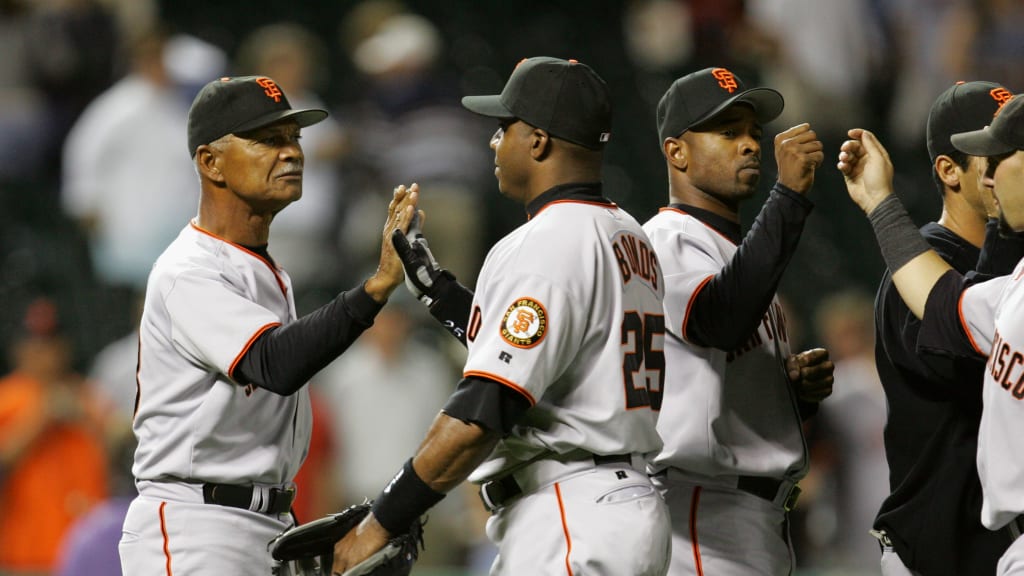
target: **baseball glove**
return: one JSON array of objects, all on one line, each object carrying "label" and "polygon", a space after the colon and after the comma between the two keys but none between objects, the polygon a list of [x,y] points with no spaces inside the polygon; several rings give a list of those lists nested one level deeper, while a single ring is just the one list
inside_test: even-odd
[{"label": "baseball glove", "polygon": [[[332,514],[309,523],[294,527],[280,534],[268,545],[271,555],[277,562],[273,576],[332,576],[334,545],[359,524],[371,512],[372,502],[365,502],[347,508],[340,513]],[[380,550],[365,560],[345,571],[342,576],[405,576],[409,574],[423,544],[422,535],[423,521],[419,518],[405,534],[395,536]]]}]

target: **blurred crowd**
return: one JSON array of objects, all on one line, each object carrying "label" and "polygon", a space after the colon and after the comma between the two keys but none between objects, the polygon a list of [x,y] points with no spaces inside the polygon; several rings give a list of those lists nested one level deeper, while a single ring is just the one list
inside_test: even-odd
[{"label": "blurred crowd", "polygon": [[[605,167],[606,193],[644,222],[664,202],[666,185],[654,125],[655,102],[675,77],[708,66],[728,66],[752,85],[776,87],[787,99],[783,116],[766,129],[766,135],[809,121],[833,158],[849,127],[872,128],[890,146],[907,209],[922,223],[938,214],[924,143],[925,116],[934,97],[956,80],[991,80],[1015,90],[1024,89],[1024,5],[1013,0],[597,0],[581,13],[572,1],[526,1],[513,10],[499,3],[378,0],[288,3],[130,0],[0,0],[0,329],[0,503],[0,574],[116,575],[116,546],[125,504],[133,494],[130,472],[137,344],[134,330],[150,264],[197,210],[198,180],[186,151],[185,124],[189,103],[203,83],[223,75],[261,74],[275,78],[295,108],[324,107],[332,117],[302,132],[306,163],[303,198],[276,218],[268,249],[293,278],[299,315],[309,312],[366,275],[376,259],[386,205],[396,184],[420,183],[431,249],[469,287],[490,245],[526,217],[497,193],[488,139],[495,127],[460,108],[461,95],[496,92],[521,57],[547,55],[587,61],[608,81],[615,99],[615,123]],[[886,403],[873,366],[872,297],[883,267],[867,224],[848,201],[839,172],[826,161],[811,195],[817,207],[781,288],[804,347],[826,345],[836,361],[836,390],[809,432],[814,463],[792,528],[802,573],[859,574],[877,571],[878,545],[866,532],[888,487],[882,440]],[[301,477],[297,515],[307,521],[373,495],[414,447],[457,381],[464,353],[433,324],[423,307],[400,290],[356,346],[314,378],[315,438]],[[485,575],[491,551],[481,531],[485,517],[473,489],[454,492],[431,514],[422,569]],[[765,192],[775,175],[763,175]]]}]

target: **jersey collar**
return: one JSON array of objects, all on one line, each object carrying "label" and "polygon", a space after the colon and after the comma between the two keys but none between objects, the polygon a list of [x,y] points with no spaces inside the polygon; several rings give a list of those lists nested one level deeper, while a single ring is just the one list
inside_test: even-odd
[{"label": "jersey collar", "polygon": [[742,230],[740,224],[727,219],[710,211],[690,205],[679,203],[671,203],[669,207],[685,212],[691,215],[712,228],[727,238],[735,244],[739,245],[742,240]]},{"label": "jersey collar", "polygon": [[614,208],[614,203],[602,195],[602,185],[599,181],[592,183],[570,183],[557,185],[542,193],[526,205],[527,218],[533,218],[546,206],[557,201],[572,201],[603,204]]}]

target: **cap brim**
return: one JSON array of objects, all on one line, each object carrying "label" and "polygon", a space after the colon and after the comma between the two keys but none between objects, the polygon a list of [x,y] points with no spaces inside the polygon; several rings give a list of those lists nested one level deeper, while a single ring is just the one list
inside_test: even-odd
[{"label": "cap brim", "polygon": [[300,128],[310,126],[324,120],[328,115],[327,111],[319,109],[302,109],[298,110],[281,110],[270,113],[245,123],[233,129],[231,133],[237,133],[250,131],[279,122],[286,119],[293,120],[297,123]]},{"label": "cap brim", "polygon": [[500,102],[501,95],[482,95],[480,96],[466,96],[462,98],[461,102],[464,107],[474,113],[488,117],[499,118],[513,118],[516,116]]},{"label": "cap brim", "polygon": [[995,138],[988,125],[984,129],[956,134],[952,135],[950,139],[954,147],[958,150],[966,154],[974,156],[994,156],[1004,154],[1012,151],[1016,148]]},{"label": "cap brim", "polygon": [[757,121],[761,124],[765,124],[777,118],[781,113],[784,107],[784,99],[778,91],[768,88],[751,88],[731,97],[693,123],[689,129],[696,128],[712,119],[724,110],[737,103],[747,103],[754,109]]}]

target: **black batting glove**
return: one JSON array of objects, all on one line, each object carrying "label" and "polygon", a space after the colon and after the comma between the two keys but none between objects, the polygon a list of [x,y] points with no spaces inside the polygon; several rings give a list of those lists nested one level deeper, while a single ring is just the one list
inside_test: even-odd
[{"label": "black batting glove", "polygon": [[429,249],[427,242],[418,225],[418,217],[414,217],[408,232],[404,233],[400,230],[395,230],[392,235],[392,243],[398,255],[402,261],[405,272],[405,283],[408,290],[420,301],[429,307],[437,300],[443,284],[454,280],[454,276],[449,272],[441,268]]}]

